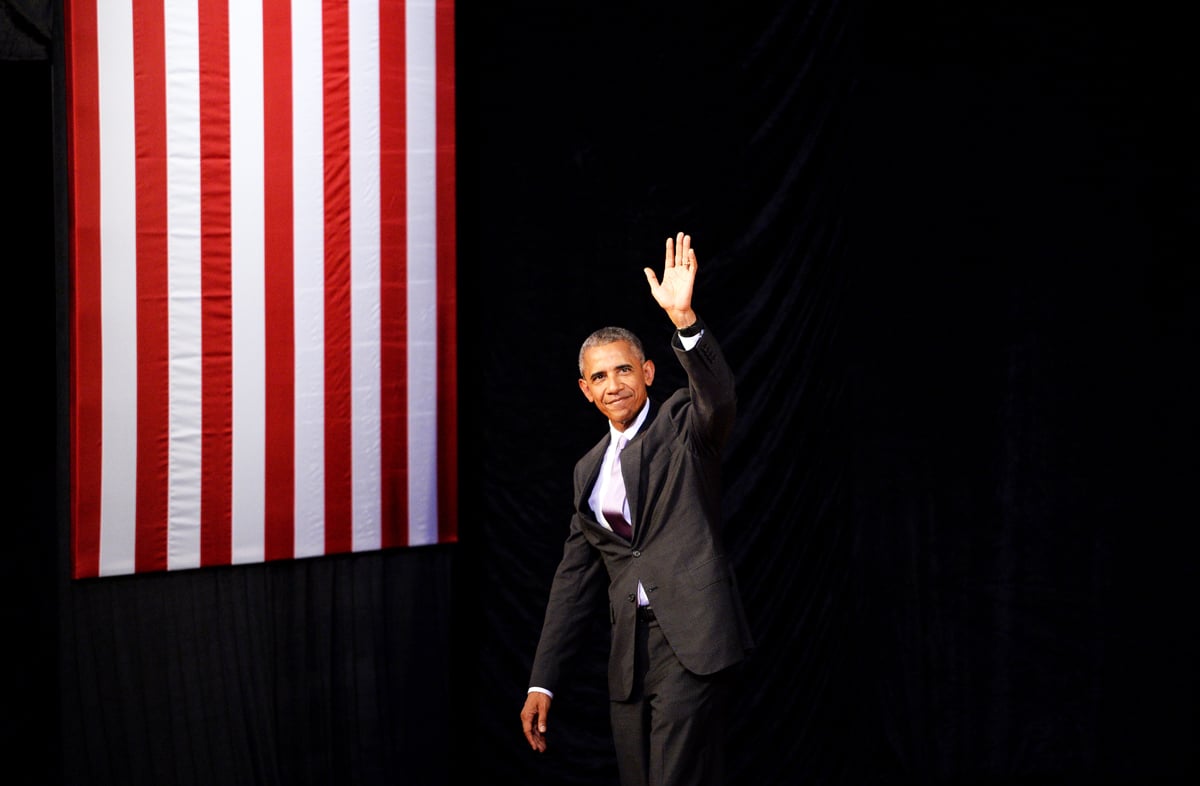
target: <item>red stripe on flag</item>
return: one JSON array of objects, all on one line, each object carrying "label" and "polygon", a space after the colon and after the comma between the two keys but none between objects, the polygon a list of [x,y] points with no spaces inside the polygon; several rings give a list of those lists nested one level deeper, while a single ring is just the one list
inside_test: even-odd
[{"label": "red stripe on flag", "polygon": [[69,114],[68,141],[71,162],[68,172],[71,199],[70,254],[72,306],[70,310],[71,374],[70,390],[73,425],[71,440],[73,578],[97,577],[99,571],[102,412],[100,208],[99,92],[98,75],[97,22],[94,2],[69,2],[65,16],[67,101],[73,111]]},{"label": "red stripe on flag", "polygon": [[325,416],[325,542],[327,554],[352,550],[352,474],[350,330],[351,324],[350,261],[350,178],[349,17],[345,0],[324,0],[323,5],[323,26],[325,190],[325,306],[324,310]]},{"label": "red stripe on flag", "polygon": [[265,407],[265,557],[269,560],[294,556],[295,461],[294,448],[294,256],[293,214],[292,59],[290,3],[285,0],[264,2],[264,114],[265,162],[264,171],[266,396]]},{"label": "red stripe on flag", "polygon": [[382,0],[379,11],[380,41],[380,136],[381,264],[380,301],[381,408],[382,524],[381,541],[383,548],[408,544],[408,439],[407,330],[407,285],[406,93],[405,6],[404,0]]},{"label": "red stripe on flag", "polygon": [[167,495],[169,428],[169,346],[168,337],[167,146],[164,17],[162,0],[134,0],[134,89],[136,144],[137,384],[135,561],[136,571],[154,571],[167,569]]},{"label": "red stripe on flag", "polygon": [[438,403],[438,475],[439,543],[457,540],[458,500],[457,454],[456,259],[456,180],[454,6],[453,0],[438,0],[436,11],[437,105],[436,129],[437,141],[437,241]]},{"label": "red stripe on flag", "polygon": [[202,409],[201,464],[201,566],[227,564],[231,561],[232,437],[232,358],[230,108],[228,4],[222,0],[202,0],[199,5],[201,175]]}]

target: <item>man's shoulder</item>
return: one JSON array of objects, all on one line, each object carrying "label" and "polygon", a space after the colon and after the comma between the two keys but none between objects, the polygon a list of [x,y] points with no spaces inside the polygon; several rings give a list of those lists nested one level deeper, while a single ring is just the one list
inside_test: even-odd
[{"label": "man's shoulder", "polygon": [[639,436],[643,433],[648,433],[655,429],[669,428],[679,420],[682,415],[691,404],[691,395],[688,387],[681,387],[673,392],[667,399],[659,401],[653,399],[651,403],[652,408]]}]

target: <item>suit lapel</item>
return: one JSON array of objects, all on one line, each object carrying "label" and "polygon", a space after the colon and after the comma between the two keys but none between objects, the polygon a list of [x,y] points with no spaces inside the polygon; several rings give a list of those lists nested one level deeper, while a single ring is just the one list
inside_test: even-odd
[{"label": "suit lapel", "polygon": [[635,437],[624,449],[621,454],[621,469],[626,489],[626,494],[632,520],[633,537],[634,542],[640,537],[642,526],[640,507],[642,449],[643,441]]},{"label": "suit lapel", "polygon": [[591,449],[584,457],[581,463],[581,468],[584,474],[584,482],[580,484],[580,498],[576,500],[576,507],[587,521],[593,522],[602,529],[605,529],[596,519],[588,501],[597,482],[605,453],[611,441],[611,436],[606,436]]},{"label": "suit lapel", "polygon": [[636,541],[640,539],[644,523],[641,515],[642,469],[644,454],[644,447],[647,443],[646,436],[651,428],[658,409],[655,401],[649,401],[650,410],[637,434],[622,451],[621,468],[632,518],[633,540]]}]

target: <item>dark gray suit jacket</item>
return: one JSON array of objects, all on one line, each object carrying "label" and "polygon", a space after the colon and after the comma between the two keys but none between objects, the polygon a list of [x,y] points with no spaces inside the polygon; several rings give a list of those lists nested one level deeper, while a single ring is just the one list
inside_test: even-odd
[{"label": "dark gray suit jacket", "polygon": [[684,668],[699,675],[711,674],[740,662],[753,643],[722,540],[720,454],[732,428],[736,406],[733,375],[712,335],[706,330],[693,350],[684,351],[676,333],[671,344],[690,381],[688,387],[677,391],[659,407],[653,401],[645,423],[622,453],[622,469],[633,519],[634,539],[629,543],[599,523],[587,502],[611,438],[607,435],[576,464],[574,476],[575,509],[562,557],[553,582],[529,684],[556,691],[564,663],[576,653],[589,614],[596,608],[596,593],[607,587],[612,634],[608,670],[610,698],[626,701],[632,692],[636,617],[636,590],[639,580],[645,589],[665,637]]}]

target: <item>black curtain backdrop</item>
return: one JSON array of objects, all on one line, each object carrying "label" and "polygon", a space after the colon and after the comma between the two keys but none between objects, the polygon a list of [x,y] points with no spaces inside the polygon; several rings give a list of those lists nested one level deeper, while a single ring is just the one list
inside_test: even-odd
[{"label": "black curtain backdrop", "polygon": [[[680,229],[693,234],[701,263],[697,305],[737,371],[740,417],[724,466],[727,537],[759,647],[739,675],[740,699],[728,722],[730,784],[1171,784],[1196,782],[1196,444],[1196,110],[1181,19],[1074,4],[901,4],[811,0],[718,8],[678,1],[458,3],[461,541],[458,545],[80,582],[69,580],[66,211],[61,19],[53,1],[0,5],[0,65],[7,117],[3,256],[9,276],[10,506],[4,562],[6,647],[11,663],[3,735],[21,782],[80,784],[615,784],[603,682],[606,626],[601,615],[552,710],[551,751],[536,757],[522,741],[518,718],[551,577],[569,521],[572,465],[605,428],[575,387],[577,345],[594,327],[619,323],[639,332],[659,366],[661,392],[683,380],[667,348],[671,328],[648,295],[640,268],[660,264],[662,240]],[[44,328],[55,291],[55,350]]]}]

